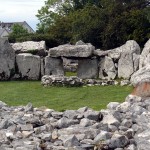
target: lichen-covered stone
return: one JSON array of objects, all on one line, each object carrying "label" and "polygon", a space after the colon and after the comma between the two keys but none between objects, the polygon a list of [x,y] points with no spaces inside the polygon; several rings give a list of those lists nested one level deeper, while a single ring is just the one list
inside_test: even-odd
[{"label": "lichen-covered stone", "polygon": [[7,80],[11,78],[15,73],[15,53],[11,46],[10,45],[7,39],[5,38],[0,38],[0,80]]}]

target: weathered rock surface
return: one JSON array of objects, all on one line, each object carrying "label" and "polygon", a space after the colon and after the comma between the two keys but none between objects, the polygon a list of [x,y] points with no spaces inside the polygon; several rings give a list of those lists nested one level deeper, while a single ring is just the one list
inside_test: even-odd
[{"label": "weathered rock surface", "polygon": [[127,79],[130,78],[130,77],[134,72],[133,59],[131,54],[129,53],[122,53],[121,56],[120,60],[119,58],[118,67],[118,77],[121,78]]},{"label": "weathered rock surface", "polygon": [[68,44],[64,45],[60,45],[60,46],[49,49],[49,56],[54,57],[58,57],[62,56],[67,57],[88,57],[92,55],[94,48],[95,50],[94,46],[90,45],[92,44],[78,45],[71,45]]},{"label": "weathered rock surface", "polygon": [[115,65],[113,61],[110,57],[106,56],[103,58],[102,58],[99,64],[99,78],[104,79],[109,79],[107,80],[114,79],[115,79],[115,78],[117,74],[117,69],[116,71]]},{"label": "weathered rock surface", "polygon": [[78,65],[77,74],[78,77],[84,79],[86,79],[90,78],[88,79],[92,78],[90,79],[95,78],[97,78],[98,74],[98,60],[95,58],[89,58],[87,59],[82,59],[78,61]]},{"label": "weathered rock surface", "polygon": [[15,70],[15,54],[12,48],[8,42],[8,40],[4,38],[0,38],[0,80],[8,80],[13,74],[14,76]]},{"label": "weathered rock surface", "polygon": [[27,53],[21,53],[23,54],[18,54],[16,57],[16,61],[18,69],[19,77],[22,79],[37,80],[38,80],[40,76],[41,60],[39,56],[37,56]]},{"label": "weathered rock surface", "polygon": [[108,54],[112,51],[110,50],[105,51],[98,49],[97,49],[93,51],[93,54],[96,56],[101,56],[99,57],[104,56],[108,56]]},{"label": "weathered rock surface", "polygon": [[58,150],[62,149],[67,150],[71,149],[78,150],[91,150],[96,149],[111,150],[109,149],[118,150],[148,150],[150,145],[149,139],[150,135],[149,133],[150,129],[149,125],[150,123],[150,105],[149,98],[145,99],[137,96],[129,95],[124,103],[111,102],[107,107],[108,109],[99,111],[95,111],[87,107],[84,107],[77,110],[67,110],[63,112],[57,112],[51,109],[45,109],[34,108],[30,102],[27,106],[8,107],[5,103],[1,102],[0,103],[0,149],[9,150],[48,150],[53,149]]},{"label": "weathered rock surface", "polygon": [[146,65],[146,66],[141,68],[136,72],[132,75],[130,80],[133,85],[135,86],[141,83],[146,82],[150,82],[150,65]]},{"label": "weathered rock surface", "polygon": [[45,75],[64,75],[64,73],[63,62],[61,58],[53,58],[48,56],[46,57],[45,58]]},{"label": "weathered rock surface", "polygon": [[136,41],[132,40],[128,41],[123,45],[117,48],[105,51],[100,50],[98,49],[93,51],[93,54],[99,57],[100,57],[100,72],[99,74],[100,78],[106,78],[110,79],[110,78],[114,79],[116,75],[120,78],[129,79],[132,74],[139,69],[139,68],[140,48]]},{"label": "weathered rock surface", "polygon": [[127,41],[126,44],[121,47],[120,46],[120,50],[122,50],[122,52],[120,56],[120,58],[118,62],[118,77],[120,78],[129,79],[132,74],[138,69],[138,63],[140,52],[140,48],[138,44],[134,41]]},{"label": "weathered rock surface", "polygon": [[144,48],[140,56],[139,68],[141,68],[147,65],[150,65],[150,39],[149,39],[144,46]]},{"label": "weathered rock surface", "polygon": [[46,54],[46,46],[45,41],[36,42],[32,41],[25,41],[27,42],[15,43],[11,43],[12,48],[14,49],[16,53],[30,53],[34,54],[33,53],[41,56],[45,56]]}]

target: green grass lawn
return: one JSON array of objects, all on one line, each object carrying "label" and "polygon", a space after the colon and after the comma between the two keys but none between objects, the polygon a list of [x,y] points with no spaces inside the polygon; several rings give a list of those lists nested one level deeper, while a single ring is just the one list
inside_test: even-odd
[{"label": "green grass lawn", "polygon": [[82,87],[50,87],[46,88],[41,85],[39,81],[10,81],[6,82],[0,82],[0,100],[7,103],[9,105],[15,106],[20,105],[25,105],[29,102],[31,102],[32,103],[34,107],[39,107],[43,106],[60,111],[62,111],[66,109],[77,109],[84,106],[87,106],[96,110],[99,110],[103,108],[106,108],[106,106],[109,102],[114,101],[123,102],[126,96],[132,91],[132,87],[127,86],[123,87],[117,86],[104,86]]}]

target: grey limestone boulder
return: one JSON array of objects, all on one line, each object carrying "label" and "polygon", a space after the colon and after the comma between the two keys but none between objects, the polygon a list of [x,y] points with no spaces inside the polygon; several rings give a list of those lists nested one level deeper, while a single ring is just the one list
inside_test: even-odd
[{"label": "grey limestone boulder", "polygon": [[99,78],[104,79],[109,79],[107,80],[114,79],[115,79],[116,75],[117,75],[117,71],[115,67],[115,65],[112,59],[113,58],[111,58],[107,56],[103,57],[105,58],[102,58],[99,64]]},{"label": "grey limestone boulder", "polygon": [[79,146],[80,144],[78,140],[75,135],[71,135],[67,137],[63,142],[65,147],[68,147]]},{"label": "grey limestone boulder", "polygon": [[[114,79],[117,74],[119,78],[129,79],[132,74],[136,71],[138,70],[139,66],[140,53],[141,51],[139,46],[137,42],[133,40],[129,40],[123,45],[114,49],[109,50],[105,51],[100,50],[98,49],[93,51],[93,54],[99,57],[101,57],[100,64],[100,68],[99,77],[103,79],[111,78]],[[116,71],[118,68],[118,72]]]},{"label": "grey limestone boulder", "polygon": [[60,128],[66,128],[72,125],[77,124],[80,122],[77,120],[69,119],[64,117],[60,119],[59,119],[57,123],[57,126]]},{"label": "grey limestone boulder", "polygon": [[15,53],[32,53],[40,55],[43,55],[41,56],[45,55],[46,51],[46,46],[45,41],[36,42],[34,41],[25,41],[27,42],[15,43],[11,43],[12,48],[14,49]]},{"label": "grey limestone boulder", "polygon": [[112,114],[106,114],[108,115],[104,115],[103,118],[102,123],[104,124],[113,125],[117,127],[120,125],[119,119],[118,121]]},{"label": "grey limestone boulder", "polygon": [[82,79],[95,78],[97,78],[98,74],[98,60],[95,58],[89,58],[85,59],[80,59],[78,62],[77,76]]},{"label": "grey limestone boulder", "polygon": [[150,64],[150,39],[149,39],[144,46],[144,48],[140,56],[139,68],[141,68],[145,66],[146,65]]},{"label": "grey limestone boulder", "polygon": [[123,45],[117,48],[111,50],[109,54],[107,55],[110,57],[114,59],[118,59],[122,56],[119,54],[123,53],[127,53],[134,54],[134,53],[140,55],[140,53],[141,51],[139,46],[137,42],[133,40],[130,40],[128,41]]},{"label": "grey limestone boulder", "polygon": [[125,147],[128,143],[128,138],[126,136],[119,134],[114,134],[111,139],[109,145],[110,148],[121,148]]},{"label": "grey limestone boulder", "polygon": [[120,47],[120,52],[121,52],[119,61],[118,62],[118,77],[120,78],[129,79],[132,74],[137,70],[139,66],[138,65],[139,58],[140,52],[140,48],[136,41],[130,40],[132,41],[127,41],[124,45]]},{"label": "grey limestone boulder", "polygon": [[45,75],[64,75],[64,73],[63,62],[61,58],[53,58],[48,56],[46,57],[45,58]]},{"label": "grey limestone boulder", "polygon": [[108,109],[111,110],[115,110],[120,103],[118,102],[110,102],[107,106]]},{"label": "grey limestone boulder", "polygon": [[63,116],[70,119],[76,119],[79,113],[75,110],[66,110],[65,112],[64,110]]},{"label": "grey limestone boulder", "polygon": [[21,53],[23,54],[18,54],[16,57],[17,66],[18,68],[19,74],[22,79],[37,80],[39,79],[40,75],[41,61],[39,56],[34,55],[27,53]]},{"label": "grey limestone boulder", "polygon": [[130,78],[130,77],[134,72],[133,59],[131,54],[129,53],[122,53],[121,56],[120,60],[119,58],[118,67],[118,77],[121,78],[127,79]]},{"label": "grey limestone boulder", "polygon": [[101,131],[94,139],[94,143],[97,144],[103,141],[105,141],[111,138],[112,134],[106,131]]},{"label": "grey limestone boulder", "polygon": [[94,121],[91,120],[86,118],[83,118],[82,120],[81,118],[80,125],[86,127],[90,126],[94,124]]},{"label": "grey limestone boulder", "polygon": [[7,39],[3,38],[0,38],[0,80],[8,80],[13,74],[14,76],[15,70],[15,53],[11,46],[10,45]]},{"label": "grey limestone boulder", "polygon": [[60,46],[49,49],[49,56],[54,57],[58,57],[62,56],[67,57],[88,57],[92,55],[94,48],[95,50],[94,46],[90,45],[92,44],[79,45],[81,44],[73,45],[67,44],[65,45],[60,45]]},{"label": "grey limestone boulder", "polygon": [[147,65],[141,68],[136,72],[132,75],[130,80],[132,85],[136,86],[138,84],[145,82],[150,82],[150,65]]}]

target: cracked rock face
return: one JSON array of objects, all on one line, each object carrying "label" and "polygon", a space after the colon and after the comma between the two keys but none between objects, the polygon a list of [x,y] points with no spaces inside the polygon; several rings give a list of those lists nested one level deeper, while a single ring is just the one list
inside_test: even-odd
[{"label": "cracked rock face", "polygon": [[27,53],[21,53],[23,54],[18,54],[16,57],[16,61],[18,69],[18,71],[20,78],[25,79],[34,80],[38,80],[40,76],[41,60],[39,56],[34,55]]},{"label": "cracked rock face", "polygon": [[150,58],[149,60],[150,56],[150,39],[149,39],[144,46],[144,48],[140,56],[139,68],[141,68],[147,65],[150,65]]},{"label": "cracked rock face", "polygon": [[15,53],[11,46],[10,45],[7,39],[3,38],[0,38],[0,80],[8,80],[13,74],[14,76],[15,70]]},{"label": "cracked rock face", "polygon": [[71,149],[76,150],[91,150],[95,149],[112,150],[147,150],[150,145],[149,139],[150,107],[150,103],[148,98],[144,99],[140,97],[129,95],[123,103],[111,102],[107,107],[108,109],[99,111],[95,111],[87,107],[84,107],[77,110],[67,110],[63,112],[58,112],[51,109],[46,109],[34,108],[31,103],[25,106],[10,107],[6,104],[0,101],[0,150],[48,150],[52,149],[59,150],[67,150]]}]

